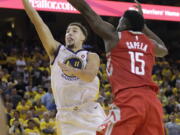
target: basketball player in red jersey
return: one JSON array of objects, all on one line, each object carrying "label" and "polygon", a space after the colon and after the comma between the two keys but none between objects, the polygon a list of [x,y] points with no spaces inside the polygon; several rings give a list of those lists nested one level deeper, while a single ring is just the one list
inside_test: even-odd
[{"label": "basketball player in red jersey", "polygon": [[164,44],[162,40],[151,31],[144,23],[144,19],[140,12],[142,12],[140,5],[136,0],[139,11],[126,11],[120,20],[117,28],[105,21],[103,21],[101,17],[94,12],[86,2],[85,0],[68,0],[76,9],[80,11],[96,34],[100,36],[104,41],[107,54],[108,63],[107,64],[107,71],[109,78],[110,83],[112,87],[112,94],[114,95],[113,104],[114,104],[112,109],[110,112],[109,119],[106,120],[105,125],[108,125],[105,135],[164,135],[163,117],[163,113],[161,104],[156,95],[158,91],[158,86],[151,80],[152,69],[155,62],[155,57],[162,57],[168,54],[168,51]]}]

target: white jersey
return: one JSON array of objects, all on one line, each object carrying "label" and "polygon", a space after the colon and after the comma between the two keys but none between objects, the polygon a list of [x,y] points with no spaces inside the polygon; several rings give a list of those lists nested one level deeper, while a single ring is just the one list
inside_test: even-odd
[{"label": "white jersey", "polygon": [[66,75],[61,69],[58,65],[58,61],[65,64],[69,64],[74,67],[77,68],[81,69],[86,68],[88,51],[84,50],[80,50],[76,52],[73,52],[64,47],[62,44],[59,48],[57,55],[51,66],[51,83],[54,96],[56,105],[57,105],[57,109],[79,105],[89,102],[94,100],[98,92],[99,88],[99,80],[97,76],[93,81],[88,83],[83,81],[76,77],[71,75]]}]

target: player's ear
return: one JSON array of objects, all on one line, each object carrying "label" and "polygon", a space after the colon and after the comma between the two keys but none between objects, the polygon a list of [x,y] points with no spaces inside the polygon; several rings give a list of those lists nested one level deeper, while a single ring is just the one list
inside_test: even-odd
[{"label": "player's ear", "polygon": [[84,43],[86,39],[85,35],[83,33],[82,40],[83,44]]}]

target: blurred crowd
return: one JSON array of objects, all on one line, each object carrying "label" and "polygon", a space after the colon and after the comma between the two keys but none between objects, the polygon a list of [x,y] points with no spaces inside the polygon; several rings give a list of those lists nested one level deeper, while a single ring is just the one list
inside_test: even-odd
[{"label": "blurred crowd", "polygon": [[[6,109],[6,111],[9,129],[9,134],[12,135],[56,135],[55,128],[55,121],[56,107],[54,101],[50,84],[50,76],[49,61],[48,57],[39,43],[40,42],[35,41],[25,42],[17,37],[5,37],[0,40],[0,66],[0,94],[3,98]],[[152,79],[159,85],[160,89],[158,96],[162,103],[165,115],[164,116],[164,120],[167,131],[170,135],[180,135],[180,71],[179,69],[180,67],[178,63],[167,60],[163,58],[157,59],[156,64],[154,67]],[[100,92],[97,100],[101,103],[107,114],[110,106],[112,97],[111,94],[111,88],[107,78],[105,60],[105,54],[101,53],[101,64],[98,75],[100,79]]]},{"label": "blurred crowd", "polygon": [[12,135],[56,135],[55,128],[55,120],[56,108],[54,100],[50,86],[50,79],[49,60],[47,55],[45,55],[45,52],[41,50],[41,48],[36,47],[32,49],[32,46],[25,48],[16,44],[22,44],[22,41],[17,38],[11,39],[13,38],[8,37],[0,42],[1,46],[0,55],[0,94],[3,98],[6,109],[7,119],[7,124],[9,127],[9,134]]},{"label": "blurred crowd", "polygon": [[152,76],[155,82],[159,85],[160,89],[159,94],[158,96],[163,106],[164,114],[164,120],[166,128],[168,129],[169,135],[179,135],[180,133],[180,75],[179,64],[175,62],[171,63],[171,65],[168,61],[162,60],[157,60],[156,64],[154,67],[153,76]]}]

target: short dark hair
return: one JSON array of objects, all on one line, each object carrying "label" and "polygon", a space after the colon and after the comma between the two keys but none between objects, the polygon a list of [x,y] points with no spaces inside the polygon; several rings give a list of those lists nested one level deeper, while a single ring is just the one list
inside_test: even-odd
[{"label": "short dark hair", "polygon": [[87,30],[81,23],[77,22],[72,22],[74,23],[71,23],[67,26],[78,26],[81,30],[83,33],[85,37],[85,42],[88,36],[88,31]]},{"label": "short dark hair", "polygon": [[143,16],[138,12],[134,10],[128,10],[124,13],[123,17],[127,19],[130,26],[130,30],[137,31],[142,31],[144,27],[144,22],[145,24]]}]

